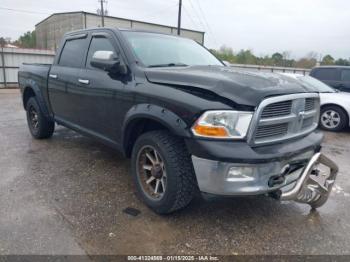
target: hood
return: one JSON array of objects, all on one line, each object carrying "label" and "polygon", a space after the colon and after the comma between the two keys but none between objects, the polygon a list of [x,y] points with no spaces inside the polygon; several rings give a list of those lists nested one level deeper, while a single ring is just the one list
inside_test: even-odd
[{"label": "hood", "polygon": [[190,66],[188,67],[147,68],[144,71],[148,80],[153,83],[170,85],[175,86],[179,86],[184,89],[193,87],[214,93],[219,96],[229,99],[238,104],[250,106],[257,106],[264,98],[272,96],[296,93],[313,92],[317,90],[302,85],[295,79],[279,74],[273,73],[257,72],[241,70],[222,66]]}]

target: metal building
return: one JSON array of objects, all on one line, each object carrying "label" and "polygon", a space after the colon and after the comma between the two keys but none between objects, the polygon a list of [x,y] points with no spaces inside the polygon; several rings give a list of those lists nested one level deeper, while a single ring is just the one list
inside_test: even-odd
[{"label": "metal building", "polygon": [[[37,48],[55,50],[58,46],[63,35],[67,32],[82,29],[97,27],[101,27],[101,17],[97,14],[80,11],[77,12],[55,13],[35,25]],[[147,30],[177,35],[177,28],[169,26],[121,18],[109,16],[105,16],[104,22],[106,27],[130,28]],[[181,36],[190,38],[204,45],[204,32],[186,29],[181,29]]]}]

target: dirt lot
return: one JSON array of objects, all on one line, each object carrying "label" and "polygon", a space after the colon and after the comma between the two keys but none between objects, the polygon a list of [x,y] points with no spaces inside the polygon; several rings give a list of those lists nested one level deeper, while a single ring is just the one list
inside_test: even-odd
[{"label": "dirt lot", "polygon": [[[311,212],[308,206],[288,202],[283,204],[266,197],[215,199],[208,201],[197,198],[186,210],[167,216],[158,216],[145,207],[134,195],[135,189],[129,176],[129,161],[114,151],[92,140],[62,127],[58,127],[52,139],[39,141],[32,139],[27,128],[18,90],[0,90],[0,254],[210,254],[350,254],[350,132],[338,133],[327,133],[323,150],[340,165],[340,172],[336,186],[329,202],[316,212]],[[126,206],[138,209],[142,212],[136,217],[123,213]]]}]

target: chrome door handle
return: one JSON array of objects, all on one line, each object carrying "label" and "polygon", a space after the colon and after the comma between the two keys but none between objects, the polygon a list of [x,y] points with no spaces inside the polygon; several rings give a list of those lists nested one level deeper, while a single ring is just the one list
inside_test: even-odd
[{"label": "chrome door handle", "polygon": [[85,85],[89,84],[89,80],[85,79],[78,79],[79,82],[83,84],[87,84]]},{"label": "chrome door handle", "polygon": [[57,75],[55,74],[49,74],[49,76],[50,78],[57,79]]}]

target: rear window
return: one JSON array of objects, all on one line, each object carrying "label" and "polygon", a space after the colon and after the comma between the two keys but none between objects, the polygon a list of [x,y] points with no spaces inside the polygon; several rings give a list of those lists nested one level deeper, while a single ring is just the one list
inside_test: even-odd
[{"label": "rear window", "polygon": [[350,70],[342,70],[341,76],[341,80],[344,81],[349,81],[350,83]]},{"label": "rear window", "polygon": [[339,80],[337,76],[337,70],[334,68],[319,68],[315,70],[313,74],[314,77],[321,80],[335,80],[335,81]]},{"label": "rear window", "polygon": [[82,39],[75,39],[66,41],[66,42],[63,48],[60,59],[58,64],[62,66],[73,67],[81,67],[83,60],[85,57],[85,43],[86,39],[84,38]]}]

